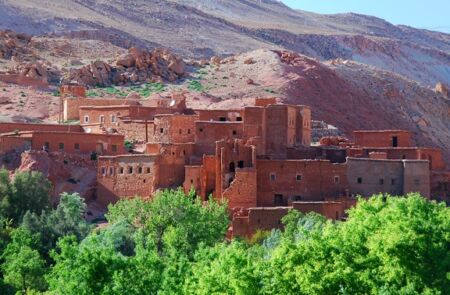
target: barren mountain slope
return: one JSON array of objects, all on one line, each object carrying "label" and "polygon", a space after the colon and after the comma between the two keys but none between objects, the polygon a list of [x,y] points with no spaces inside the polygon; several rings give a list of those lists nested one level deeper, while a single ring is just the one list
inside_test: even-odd
[{"label": "barren mountain slope", "polygon": [[72,36],[107,39],[116,44],[159,46],[166,47],[185,56],[208,57],[215,55],[227,55],[262,48],[284,48],[324,60],[339,58],[351,59],[387,70],[395,72],[428,85],[433,85],[438,82],[450,83],[450,35],[394,25],[378,18],[354,14],[322,15],[291,9],[278,1],[268,0],[259,1],[251,0],[155,0],[151,1],[139,0],[122,1],[116,0],[0,0],[0,28],[9,28],[19,31],[37,34],[51,33],[68,34]]},{"label": "barren mountain slope", "polygon": [[311,106],[314,120],[323,120],[337,127],[351,137],[351,131],[359,129],[403,129],[413,131],[418,144],[426,146],[437,146],[443,149],[446,159],[450,162],[450,100],[426,87],[404,77],[355,62],[338,60],[323,63],[304,56],[288,52],[276,52],[268,50],[259,50],[226,59],[218,66],[211,65],[201,70],[200,82],[206,89],[208,96],[193,96],[190,102],[193,107],[230,108],[252,104],[254,97],[280,97],[282,101],[295,104],[303,104]]}]

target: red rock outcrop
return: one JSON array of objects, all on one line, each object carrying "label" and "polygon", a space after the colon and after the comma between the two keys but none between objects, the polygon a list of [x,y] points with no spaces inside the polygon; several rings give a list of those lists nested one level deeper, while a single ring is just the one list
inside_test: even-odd
[{"label": "red rock outcrop", "polygon": [[29,54],[29,49],[25,46],[31,41],[31,37],[25,34],[16,33],[11,31],[0,31],[0,58],[7,59],[11,59],[12,57],[16,57],[21,60],[22,55]]},{"label": "red rock outcrop", "polygon": [[115,62],[115,66],[102,61],[96,61],[86,66],[79,69],[72,70],[67,80],[76,82],[79,84],[87,86],[94,86],[99,85],[103,86],[112,85],[122,85],[141,82],[164,80],[173,82],[184,75],[185,71],[185,65],[182,59],[166,50],[160,49],[156,49],[152,51],[142,50],[135,48],[131,48],[127,54],[119,56]]}]

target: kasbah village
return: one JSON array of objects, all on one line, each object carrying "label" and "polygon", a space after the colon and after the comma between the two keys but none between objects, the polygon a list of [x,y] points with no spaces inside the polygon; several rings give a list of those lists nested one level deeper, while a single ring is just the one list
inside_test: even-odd
[{"label": "kasbah village", "polygon": [[[9,155],[19,155],[22,167],[35,162],[29,159],[41,159],[39,163],[46,167],[26,167],[46,172],[54,186],[52,200],[57,203],[59,194],[71,187],[84,187],[80,192],[89,204],[88,218],[93,219],[105,213],[106,206],[124,198],[151,198],[160,190],[182,188],[186,193],[195,192],[196,197],[204,201],[211,198],[228,203],[230,218],[229,236],[250,236],[258,230],[268,230],[282,227],[281,218],[294,208],[302,212],[317,212],[332,220],[345,220],[347,210],[356,204],[358,196],[367,197],[380,193],[402,195],[418,191],[424,198],[450,202],[450,172],[446,166],[440,149],[414,146],[411,132],[400,130],[385,130],[355,131],[352,138],[325,136],[316,142],[312,142],[312,132],[317,122],[311,120],[311,108],[304,105],[281,104],[277,98],[254,98],[254,105],[242,108],[221,110],[191,109],[186,106],[186,99],[182,91],[144,101],[131,98],[87,98],[85,87],[77,85],[63,85],[60,90],[61,95],[59,115],[59,122],[79,121],[79,124],[0,123],[0,151],[3,158]],[[76,167],[79,179],[66,171]],[[88,177],[95,185],[82,185]],[[53,159],[46,162],[42,159]]]}]

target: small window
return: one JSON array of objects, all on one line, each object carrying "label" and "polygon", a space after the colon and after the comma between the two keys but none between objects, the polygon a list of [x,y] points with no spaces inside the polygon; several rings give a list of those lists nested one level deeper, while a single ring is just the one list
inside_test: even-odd
[{"label": "small window", "polygon": [[238,168],[242,168],[240,169],[244,168],[244,161],[238,161]]},{"label": "small window", "polygon": [[237,116],[236,121],[242,121],[242,117],[238,117]]},{"label": "small window", "polygon": [[219,121],[227,121],[226,117],[221,117],[220,116]]},{"label": "small window", "polygon": [[396,185],[396,179],[391,179],[391,183],[392,185]]},{"label": "small window", "polygon": [[270,173],[270,181],[276,181],[276,174],[274,173]]},{"label": "small window", "polygon": [[50,143],[49,142],[45,142],[44,145],[45,150],[49,150],[50,148]]},{"label": "small window", "polygon": [[104,167],[101,168],[102,174],[104,176],[106,176],[106,168]]},{"label": "small window", "polygon": [[111,167],[109,169],[109,173],[112,177],[114,174],[114,169],[115,168]]},{"label": "small window", "polygon": [[393,136],[392,139],[392,146],[394,147],[398,147],[398,137],[397,136]]},{"label": "small window", "polygon": [[105,123],[105,119],[104,115],[100,115],[99,117],[99,121],[101,124]]},{"label": "small window", "polygon": [[202,132],[203,132],[203,128],[200,128],[199,131]]},{"label": "small window", "polygon": [[112,145],[111,148],[112,152],[117,152],[117,145]]},{"label": "small window", "polygon": [[339,184],[340,182],[340,177],[338,176],[334,176],[334,182],[335,184]]},{"label": "small window", "polygon": [[188,129],[187,133],[190,134],[191,134],[191,129]]},{"label": "small window", "polygon": [[384,185],[384,179],[379,179],[379,185]]},{"label": "small window", "polygon": [[234,129],[232,132],[233,135],[236,135],[237,133],[236,129],[235,131]]},{"label": "small window", "polygon": [[117,118],[116,115],[111,115],[111,122],[113,123],[117,122]]},{"label": "small window", "polygon": [[64,143],[59,143],[59,148],[60,150],[64,150]]},{"label": "small window", "polygon": [[143,170],[142,167],[139,167],[138,169],[138,173],[141,174],[142,174]]},{"label": "small window", "polygon": [[120,167],[119,172],[120,174],[124,174],[124,168],[122,167]]},{"label": "small window", "polygon": [[179,134],[182,134],[182,129],[179,129]]},{"label": "small window", "polygon": [[193,180],[192,178],[190,181],[190,182],[192,185],[194,181]]},{"label": "small window", "polygon": [[363,180],[362,181],[362,177],[358,177],[357,179],[357,183],[360,184],[362,184]]},{"label": "small window", "polygon": [[89,117],[90,116],[86,115],[84,117],[84,123],[89,123]]},{"label": "small window", "polygon": [[132,174],[133,172],[133,168],[134,167],[130,166],[128,168],[128,174]]},{"label": "small window", "polygon": [[298,182],[302,181],[302,174],[296,174],[296,181]]},{"label": "small window", "polygon": [[76,150],[80,150],[80,144],[79,143],[75,143],[74,145],[74,149]]},{"label": "small window", "polygon": [[164,131],[164,129],[162,128],[160,128],[160,133],[163,133]]},{"label": "small window", "polygon": [[146,172],[148,175],[151,171],[149,167],[148,168],[147,166]]}]

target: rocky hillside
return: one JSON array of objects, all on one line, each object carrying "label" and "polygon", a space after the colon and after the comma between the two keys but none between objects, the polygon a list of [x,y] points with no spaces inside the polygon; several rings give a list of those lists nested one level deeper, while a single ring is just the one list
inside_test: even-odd
[{"label": "rocky hillside", "polygon": [[7,28],[31,34],[44,34],[67,35],[72,37],[107,41],[126,48],[134,45],[150,47],[165,47],[184,56],[199,57],[210,57],[214,55],[229,55],[262,48],[281,49],[288,49],[322,60],[329,60],[339,58],[353,60],[397,73],[426,85],[434,85],[439,82],[450,85],[450,34],[426,31],[403,26],[395,26],[383,20],[373,17],[354,14],[322,15],[291,9],[278,1],[270,0],[151,0],[110,1],[96,0],[0,0],[0,28]]}]

